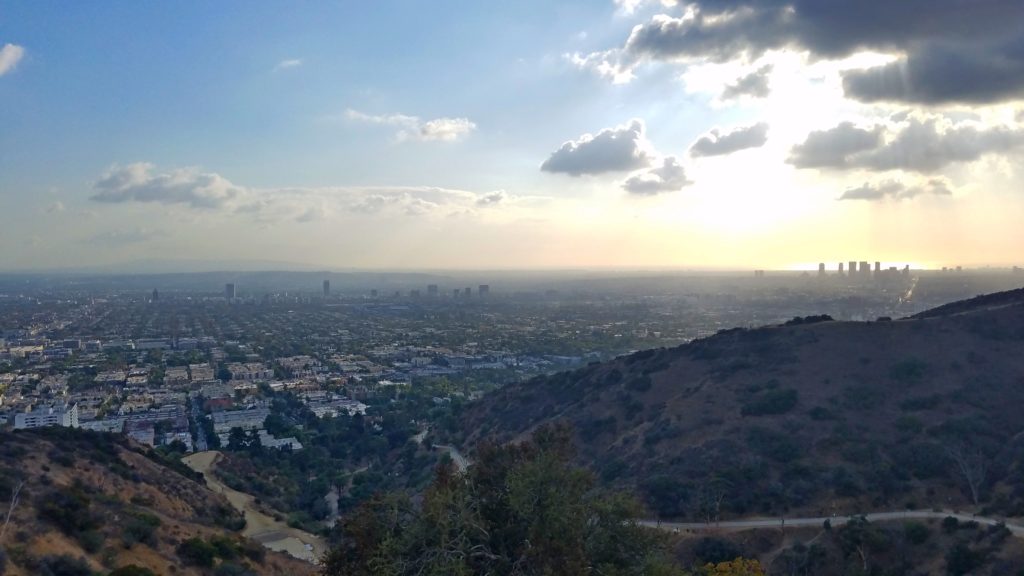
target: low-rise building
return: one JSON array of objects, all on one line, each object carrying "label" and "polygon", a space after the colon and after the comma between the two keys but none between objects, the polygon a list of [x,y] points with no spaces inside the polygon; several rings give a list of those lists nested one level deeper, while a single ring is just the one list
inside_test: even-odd
[{"label": "low-rise building", "polygon": [[79,428],[79,420],[78,405],[55,404],[47,406],[40,407],[28,412],[17,412],[14,417],[14,429],[26,429],[53,426]]}]

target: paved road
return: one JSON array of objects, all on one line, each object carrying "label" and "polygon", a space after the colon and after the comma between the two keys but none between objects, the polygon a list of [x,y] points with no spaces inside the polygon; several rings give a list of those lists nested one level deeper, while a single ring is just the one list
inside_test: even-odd
[{"label": "paved road", "polygon": [[[702,531],[713,530],[736,531],[758,528],[805,527],[822,526],[827,519],[833,527],[847,523],[851,517],[838,516],[836,517],[821,517],[785,518],[783,523],[783,518],[761,518],[727,521],[716,523],[693,523],[659,522],[655,520],[639,520],[640,525],[674,531]],[[874,522],[896,521],[918,519],[942,519],[951,515],[961,521],[974,521],[984,525],[994,525],[1004,522],[999,519],[984,517],[944,510],[940,511],[924,510],[893,511],[875,512],[864,514],[867,520]],[[1024,538],[1024,525],[1014,524],[1006,522],[1006,526],[1015,536]]]}]

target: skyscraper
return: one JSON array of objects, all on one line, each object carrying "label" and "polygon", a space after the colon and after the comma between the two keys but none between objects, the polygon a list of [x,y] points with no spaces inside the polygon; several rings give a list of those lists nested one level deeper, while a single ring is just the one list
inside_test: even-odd
[{"label": "skyscraper", "polygon": [[478,286],[478,297],[485,297],[489,296],[489,284],[482,284]]},{"label": "skyscraper", "polygon": [[330,281],[326,279],[324,279],[322,285],[323,295],[325,298],[329,296],[330,290]]},{"label": "skyscraper", "polygon": [[818,268],[818,276],[825,276],[826,274],[826,267],[825,263],[819,263]]},{"label": "skyscraper", "polygon": [[842,262],[841,261],[838,265],[838,271],[839,275],[843,275],[844,273],[844,263]]},{"label": "skyscraper", "polygon": [[157,302],[159,298],[159,294],[157,289],[155,287],[152,292],[151,301],[152,302]]},{"label": "skyscraper", "polygon": [[231,300],[235,298],[235,283],[225,283],[225,299]]},{"label": "skyscraper", "polygon": [[427,292],[428,296],[433,298],[438,296],[438,285],[434,284],[427,285]]}]

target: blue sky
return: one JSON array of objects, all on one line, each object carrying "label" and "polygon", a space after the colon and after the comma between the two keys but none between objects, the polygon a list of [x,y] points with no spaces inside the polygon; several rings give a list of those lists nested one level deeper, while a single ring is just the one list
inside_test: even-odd
[{"label": "blue sky", "polygon": [[[1020,184],[1021,90],[1011,87],[939,101],[949,90],[932,82],[925,58],[849,18],[848,45],[834,46],[798,27],[771,29],[772,3],[714,0],[686,5],[671,1],[294,3],[290,2],[2,2],[0,21],[0,222],[20,248],[0,257],[0,269],[67,267],[154,258],[285,260],[337,267],[783,266],[884,249],[886,261],[937,262],[935,219],[954,220],[960,239],[986,221],[987,241],[940,248],[964,263],[1008,263],[1011,255],[990,248],[1022,240],[1006,214],[1021,215],[1021,199],[988,192]],[[940,0],[935,29],[914,30],[916,46],[949,36],[942,19],[957,22],[954,0]],[[799,146],[834,146],[845,136],[872,141],[840,158],[831,147],[801,164],[792,153]],[[901,58],[913,90],[894,95],[875,79]],[[902,142],[912,137],[924,149],[962,151],[917,161]],[[967,36],[958,54],[971,54],[982,42]],[[817,18],[801,1],[792,5],[799,17]],[[689,152],[703,135],[708,155]],[[1008,1],[1000,15],[1011,18],[1017,9]],[[1020,29],[993,29],[1013,40]]]}]

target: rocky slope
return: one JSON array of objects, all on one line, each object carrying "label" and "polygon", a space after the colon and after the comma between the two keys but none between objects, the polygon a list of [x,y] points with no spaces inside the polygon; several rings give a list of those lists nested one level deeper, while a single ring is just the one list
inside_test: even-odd
[{"label": "rocky slope", "polygon": [[[313,574],[312,565],[265,549],[237,534],[245,522],[222,496],[209,491],[197,476],[179,463],[128,442],[124,437],[69,429],[50,429],[0,433],[0,573],[19,575],[59,573],[66,574],[91,573],[156,574]],[[12,501],[16,502],[8,522],[4,522]],[[127,572],[130,565],[151,571]]]}]

